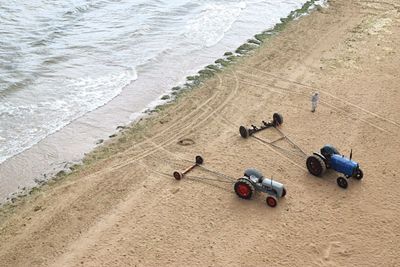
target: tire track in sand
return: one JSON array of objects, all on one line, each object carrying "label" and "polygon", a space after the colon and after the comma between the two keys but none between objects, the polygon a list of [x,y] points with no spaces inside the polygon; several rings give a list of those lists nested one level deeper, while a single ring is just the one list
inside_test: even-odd
[{"label": "tire track in sand", "polygon": [[[288,95],[293,94],[301,95],[309,99],[310,93],[306,93],[301,91],[296,91],[289,88],[277,86],[272,84],[267,84],[261,85],[254,83],[253,83],[246,81],[242,82],[255,87],[256,87],[268,90],[272,92],[284,95]],[[387,134],[393,134],[393,132],[383,128],[365,119],[361,118],[355,114],[349,114],[344,111],[340,108],[335,106],[324,100],[320,100],[320,103],[331,108],[331,109],[336,111],[345,117],[347,117],[355,119],[361,121],[378,130]],[[242,74],[246,79],[248,75],[244,73],[239,73]],[[270,88],[267,88],[266,85],[276,89],[278,90],[274,90]],[[251,80],[253,79],[248,79]]]},{"label": "tire track in sand", "polygon": [[[75,241],[73,243],[69,248],[68,254],[64,254],[55,264],[59,266],[63,266],[72,259],[79,257],[79,254],[83,254],[87,250],[93,247],[98,238],[111,227],[115,225],[116,221],[128,210],[133,206],[129,202],[136,200],[136,191],[131,191],[128,196],[128,201],[123,201],[117,204],[116,208],[98,223],[90,228],[88,232],[86,233],[87,237],[81,237]],[[239,87],[238,80],[235,73],[234,73],[236,84],[234,88],[221,104],[210,112],[205,112],[206,116],[198,122],[193,122],[197,125],[188,125],[180,130],[179,133],[191,128],[196,128],[208,121],[211,116],[225,108],[225,107],[237,94]],[[155,151],[160,150],[173,154],[173,152],[167,150],[165,146],[176,140],[173,138],[169,138],[169,140],[160,144],[155,143],[155,147],[154,147],[146,153],[139,156],[125,163],[126,165],[138,160],[152,155]],[[148,171],[153,172],[160,175],[164,173],[147,168]]]},{"label": "tire track in sand", "polygon": [[[120,181],[117,179],[107,179],[107,176],[79,190],[82,191],[74,197],[69,199],[70,201],[61,205],[59,205],[55,208],[56,212],[52,214],[53,216],[47,218],[41,222],[41,228],[46,228],[51,229],[52,221],[57,219],[57,217],[62,217],[61,214],[68,214],[69,207],[71,202],[76,203],[84,203],[86,200],[96,196],[98,192],[102,190],[105,186],[107,188],[115,186]],[[188,114],[165,129],[154,136],[144,141],[148,142],[165,133],[170,129],[175,127],[187,119],[194,121],[204,115],[202,108],[213,100],[218,100],[218,97],[224,90],[215,90],[218,91],[205,101],[193,111]],[[98,175],[109,175],[113,172],[118,170],[140,159],[149,154],[154,153],[157,149],[154,148],[149,150],[144,154],[131,160],[128,163],[115,165],[105,169],[101,169],[77,181],[60,186],[59,191],[61,191],[75,183],[82,183],[93,178]],[[217,74],[219,79],[219,88],[222,88],[222,78]],[[180,128],[179,134],[190,126],[189,124],[188,127]],[[194,116],[192,115],[199,111],[202,111],[200,115]],[[19,240],[26,240],[23,236]],[[173,138],[169,138],[168,140],[170,143]],[[8,251],[12,250],[11,245]]]}]

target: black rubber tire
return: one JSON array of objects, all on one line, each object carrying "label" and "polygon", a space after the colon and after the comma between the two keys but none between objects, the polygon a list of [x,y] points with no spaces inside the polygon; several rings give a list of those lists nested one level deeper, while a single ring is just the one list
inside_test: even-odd
[{"label": "black rubber tire", "polygon": [[195,157],[195,161],[197,165],[199,165],[203,164],[204,160],[203,159],[200,155],[198,155]]},{"label": "black rubber tire", "polygon": [[354,177],[355,179],[360,180],[363,178],[363,171],[360,169],[358,169],[358,170]]},{"label": "black rubber tire", "polygon": [[183,176],[183,174],[181,172],[177,171],[176,170],[173,174],[174,178],[177,180],[181,180]]},{"label": "black rubber tire", "polygon": [[[252,185],[250,181],[249,181],[245,178],[241,178],[237,180],[237,181],[234,185],[234,190],[238,197],[244,199],[251,199],[251,198],[253,195],[255,190],[253,185]],[[240,190],[242,186],[247,187],[248,191],[248,194],[243,194],[243,191]]]},{"label": "black rubber tire", "polygon": [[346,189],[348,187],[348,183],[346,179],[347,178],[342,177],[338,177],[337,180],[337,182],[338,186],[344,189]]},{"label": "black rubber tire", "polygon": [[324,161],[319,157],[315,155],[312,155],[307,158],[306,163],[307,168],[310,173],[315,176],[321,176],[325,173],[326,169],[326,165]]},{"label": "black rubber tire", "polygon": [[269,195],[268,197],[267,195],[266,201],[267,205],[271,207],[276,207],[277,205],[277,198],[275,196]]},{"label": "black rubber tire", "polygon": [[278,113],[274,113],[273,116],[273,125],[276,127],[283,124],[283,117],[282,115]]},{"label": "black rubber tire", "polygon": [[287,193],[286,189],[284,188],[283,187],[282,196],[280,197],[285,197]]},{"label": "black rubber tire", "polygon": [[240,126],[239,131],[240,135],[244,138],[248,138],[249,136],[249,132],[247,128],[243,126]]}]

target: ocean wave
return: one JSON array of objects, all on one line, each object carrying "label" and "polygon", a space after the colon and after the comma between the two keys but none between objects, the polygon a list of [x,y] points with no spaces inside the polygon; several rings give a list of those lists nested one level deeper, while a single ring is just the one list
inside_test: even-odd
[{"label": "ocean wave", "polygon": [[[21,102],[11,102],[5,99],[0,107],[0,120],[2,124],[0,155],[0,163],[11,157],[16,155],[39,142],[43,139],[64,127],[73,121],[107,103],[120,94],[123,88],[138,78],[136,70],[132,68],[126,68],[124,71],[112,73],[96,77],[87,77],[75,79],[64,79],[59,85],[66,89],[62,96],[48,95],[44,95],[38,96],[35,102],[22,104]],[[18,138],[14,137],[18,134]]]},{"label": "ocean wave", "polygon": [[233,23],[237,20],[241,13],[246,7],[246,1],[242,1],[237,3],[228,5],[215,3],[213,4],[207,4],[203,6],[201,12],[192,19],[189,20],[185,29],[182,35],[190,42],[201,45],[201,46],[210,47],[218,43],[223,38],[225,33],[230,29]]}]

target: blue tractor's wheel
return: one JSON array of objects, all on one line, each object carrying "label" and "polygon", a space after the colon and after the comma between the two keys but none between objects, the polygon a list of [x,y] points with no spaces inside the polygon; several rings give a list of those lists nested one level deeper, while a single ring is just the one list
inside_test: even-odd
[{"label": "blue tractor's wheel", "polygon": [[253,195],[255,190],[253,185],[252,185],[250,181],[249,181],[245,178],[241,178],[237,180],[237,181],[234,185],[234,190],[238,197],[239,197],[243,199],[251,199],[252,195]]},{"label": "blue tractor's wheel", "polygon": [[315,176],[321,176],[325,173],[326,169],[326,165],[324,161],[319,157],[315,155],[312,155],[307,158],[306,163],[307,168],[310,173]]},{"label": "blue tractor's wheel", "polygon": [[355,179],[360,180],[363,178],[363,171],[360,169],[358,169],[358,170],[354,177]]},{"label": "blue tractor's wheel", "polygon": [[346,189],[348,187],[348,183],[346,179],[343,177],[339,177],[338,176],[337,181],[338,186],[344,189]]}]

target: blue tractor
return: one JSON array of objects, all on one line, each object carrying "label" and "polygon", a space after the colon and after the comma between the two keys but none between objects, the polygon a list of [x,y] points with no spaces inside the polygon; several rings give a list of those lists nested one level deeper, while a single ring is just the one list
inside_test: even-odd
[{"label": "blue tractor", "polygon": [[340,154],[336,148],[331,145],[325,145],[320,149],[320,153],[315,153],[307,158],[306,162],[307,168],[310,173],[315,176],[321,176],[325,173],[326,169],[332,169],[344,175],[344,177],[341,176],[337,178],[337,182],[338,186],[344,189],[348,187],[348,183],[346,179],[352,177],[360,181],[363,177],[363,173],[360,168],[358,163],[352,160],[352,150],[350,154],[350,158],[346,158],[345,156]]},{"label": "blue tractor", "polygon": [[255,192],[263,192],[267,194],[266,202],[268,206],[272,207],[276,207],[278,198],[283,198],[286,194],[286,190],[283,184],[271,179],[265,178],[261,172],[253,168],[245,169],[244,176],[238,179],[234,185],[234,190],[238,197],[245,199],[251,199]]}]

